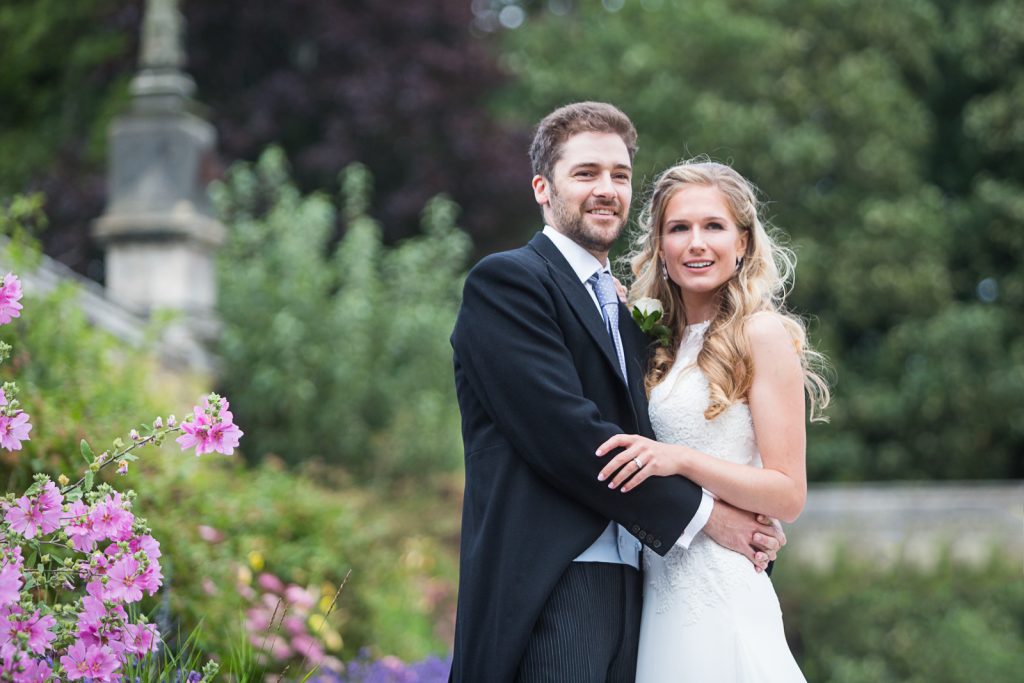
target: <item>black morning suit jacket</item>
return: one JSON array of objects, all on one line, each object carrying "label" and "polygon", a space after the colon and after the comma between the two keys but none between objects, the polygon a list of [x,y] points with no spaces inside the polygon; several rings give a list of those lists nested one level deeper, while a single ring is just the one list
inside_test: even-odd
[{"label": "black morning suit jacket", "polygon": [[459,595],[451,681],[463,683],[501,683],[513,680],[533,626],[553,587],[576,556],[592,544],[612,519],[663,556],[680,536],[701,502],[701,488],[680,477],[653,477],[626,495],[595,479],[607,458],[596,458],[595,449],[608,438],[622,432],[653,436],[642,382],[650,339],[634,325],[627,309],[620,304],[620,329],[629,376],[628,387],[622,378],[614,346],[590,294],[552,241],[539,232],[526,247],[485,257],[467,275],[462,306],[452,335],[456,388],[462,416],[466,479],[462,526]]}]

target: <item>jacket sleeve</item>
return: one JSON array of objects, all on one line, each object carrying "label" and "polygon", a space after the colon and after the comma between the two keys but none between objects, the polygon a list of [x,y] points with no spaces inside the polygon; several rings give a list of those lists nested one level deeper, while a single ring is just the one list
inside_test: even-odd
[{"label": "jacket sleeve", "polygon": [[595,457],[596,447],[624,429],[602,418],[597,405],[584,395],[583,387],[557,317],[551,284],[506,254],[486,258],[467,276],[462,307],[451,339],[456,357],[467,382],[500,432],[535,473],[555,488],[604,517],[617,521],[657,552],[664,554],[682,533],[701,501],[701,488],[681,477],[654,477],[626,495],[595,479],[606,459]]}]

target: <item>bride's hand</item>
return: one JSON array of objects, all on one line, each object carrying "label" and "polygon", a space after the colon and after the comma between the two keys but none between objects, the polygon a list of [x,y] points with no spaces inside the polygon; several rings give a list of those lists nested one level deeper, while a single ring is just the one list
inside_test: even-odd
[{"label": "bride's hand", "polygon": [[686,456],[683,448],[662,443],[637,435],[619,434],[609,439],[597,449],[596,456],[602,457],[610,451],[619,448],[625,449],[612,458],[599,473],[598,480],[605,481],[614,474],[609,484],[609,488],[617,488],[625,482],[620,490],[624,493],[634,488],[651,476],[671,476],[679,473],[682,458]]},{"label": "bride's hand", "polygon": [[628,290],[625,285],[620,282],[619,279],[613,276],[612,278],[615,286],[618,297],[623,304],[628,306]]}]

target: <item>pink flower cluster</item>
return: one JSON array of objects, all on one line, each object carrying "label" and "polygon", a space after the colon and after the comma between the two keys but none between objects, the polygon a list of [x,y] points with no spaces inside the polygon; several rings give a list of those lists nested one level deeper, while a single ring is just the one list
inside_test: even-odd
[{"label": "pink flower cluster", "polygon": [[[127,448],[117,438],[113,457],[106,450],[93,460],[85,477],[72,487],[62,474],[61,489],[42,474],[22,497],[0,499],[0,681],[19,683],[84,680],[93,683],[123,680],[119,670],[127,663],[140,660],[160,646],[158,629],[143,621],[133,622],[125,606],[140,601],[146,593],[153,596],[163,583],[159,543],[149,534],[144,522],[132,514],[131,493],[124,496],[105,483],[92,492],[94,473],[116,461],[118,473],[126,474],[132,448],[158,442],[168,431],[184,431],[177,441],[183,449],[195,447],[198,455],[215,451],[231,455],[243,432],[234,424],[228,401],[212,393],[180,427],[171,415],[165,424],[159,417],[145,436],[133,429],[130,434],[132,444]],[[19,451],[33,426],[14,398],[15,384],[0,387],[0,448]],[[8,272],[0,289],[0,325],[20,316],[22,291],[18,278]],[[0,343],[0,362],[9,356],[10,345]]]},{"label": "pink flower cluster", "polygon": [[259,650],[280,663],[290,660],[303,661],[327,669],[340,671],[342,667],[340,660],[327,655],[320,634],[310,628],[310,618],[315,612],[316,598],[311,591],[295,584],[285,585],[281,579],[271,573],[261,573],[257,579],[257,586],[263,590],[258,593],[251,587],[246,585],[239,586],[240,592],[253,603],[246,613],[245,625],[251,643]]},{"label": "pink flower cluster", "polygon": [[20,312],[23,308],[20,302],[22,295],[21,285],[18,277],[8,272],[4,277],[2,286],[0,286],[0,324],[7,324],[14,318],[20,317]]},{"label": "pink flower cluster", "polygon": [[[22,441],[29,440],[29,432],[32,428],[28,414],[21,410],[8,410],[0,410],[0,447],[9,451],[20,450]],[[0,388],[0,407],[6,407],[10,404],[4,391]]]},{"label": "pink flower cluster", "polygon": [[[0,538],[0,680],[43,681],[53,675],[62,680],[87,679],[98,682],[121,680],[117,672],[129,658],[141,658],[159,646],[159,635],[153,624],[132,623],[124,606],[141,600],[144,593],[153,595],[162,584],[159,543],[135,520],[129,501],[108,487],[87,495],[88,503],[80,499],[67,503],[55,485],[44,477],[33,489],[39,490],[2,505],[4,510],[2,534]],[[75,602],[73,613],[34,607],[34,594],[26,591],[28,574],[18,542],[44,539],[59,546],[66,544],[87,557],[78,561],[65,579],[64,589],[72,591],[75,577],[85,584],[85,594]],[[70,633],[75,639],[70,647],[55,650],[51,645],[59,633]]]},{"label": "pink flower cluster", "polygon": [[195,406],[192,415],[181,423],[181,428],[185,433],[175,440],[183,450],[195,447],[197,456],[207,453],[217,452],[227,455],[232,454],[244,432],[233,423],[233,416],[229,409],[229,401],[212,393],[204,402],[203,407]]},{"label": "pink flower cluster", "polygon": [[[4,408],[0,413],[0,447],[10,451],[21,450],[23,441],[29,440],[29,431],[33,428],[29,421],[29,416],[21,410],[9,408],[7,395],[0,389],[0,407]],[[9,323],[15,318],[20,317],[22,292],[21,285],[18,277],[8,272],[3,279],[3,283],[0,287],[0,325]]]}]

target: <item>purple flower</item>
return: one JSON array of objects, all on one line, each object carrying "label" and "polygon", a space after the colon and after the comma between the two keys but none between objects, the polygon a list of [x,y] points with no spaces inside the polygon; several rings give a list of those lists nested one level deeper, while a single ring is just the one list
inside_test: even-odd
[{"label": "purple flower", "polygon": [[11,530],[22,535],[27,539],[33,538],[39,533],[45,535],[59,528],[61,520],[63,497],[53,482],[47,482],[40,494],[34,498],[24,496],[16,500],[14,505],[9,508],[4,518],[10,525]]},{"label": "purple flower", "polygon": [[22,441],[26,441],[30,439],[29,434],[33,426],[28,422],[30,418],[24,411],[18,411],[12,416],[0,415],[0,447],[10,451],[21,450],[22,446]]},{"label": "purple flower", "polygon": [[22,297],[22,291],[20,282],[17,276],[11,273],[7,273],[4,278],[2,286],[0,286],[0,324],[5,324],[10,322],[13,318],[20,317],[20,312],[23,307],[19,302]]},{"label": "purple flower", "polygon": [[450,659],[441,659],[437,657],[430,657],[419,662],[407,664],[392,656],[385,657],[375,662],[370,659],[368,651],[360,651],[359,657],[346,665],[344,677],[330,671],[311,679],[309,683],[447,683],[451,664]]}]

